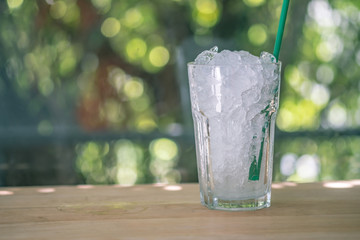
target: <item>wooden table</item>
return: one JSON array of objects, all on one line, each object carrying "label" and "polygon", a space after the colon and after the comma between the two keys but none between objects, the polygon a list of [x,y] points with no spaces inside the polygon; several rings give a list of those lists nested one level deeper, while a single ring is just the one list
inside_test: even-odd
[{"label": "wooden table", "polygon": [[88,239],[232,239],[339,239],[343,240],[354,239],[360,239],[360,180],[354,180],[345,182],[297,184],[293,183],[281,183],[273,184],[273,199],[271,208],[256,211],[244,212],[229,212],[210,210],[200,205],[198,184],[164,185],[139,185],[131,187],[111,186],[73,186],[0,188],[0,239],[10,240],[15,239]]}]

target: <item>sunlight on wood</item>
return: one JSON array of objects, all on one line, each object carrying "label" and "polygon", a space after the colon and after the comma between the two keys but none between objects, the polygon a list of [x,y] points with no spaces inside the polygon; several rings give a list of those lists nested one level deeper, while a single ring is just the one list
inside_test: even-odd
[{"label": "sunlight on wood", "polygon": [[350,182],[327,182],[322,185],[326,188],[352,188],[354,185]]},{"label": "sunlight on wood", "polygon": [[272,184],[272,188],[276,189],[280,189],[286,187],[294,187],[298,185],[297,183],[291,182],[282,182],[280,183],[274,183]]},{"label": "sunlight on wood", "polygon": [[273,185],[272,183],[272,188],[275,189],[280,189],[285,187],[280,183],[274,183]]},{"label": "sunlight on wood", "polygon": [[55,192],[55,189],[53,188],[40,188],[42,189],[38,189],[37,192],[42,193],[51,193]]},{"label": "sunlight on wood", "polygon": [[297,186],[297,183],[291,182],[283,182],[282,185],[289,187],[293,187]]},{"label": "sunlight on wood", "polygon": [[91,189],[95,187],[92,185],[77,185],[76,187],[79,189]]},{"label": "sunlight on wood", "polygon": [[354,180],[350,181],[352,185],[356,186],[360,186],[360,180]]},{"label": "sunlight on wood", "polygon": [[0,196],[13,195],[14,193],[15,192],[9,191],[0,191]]},{"label": "sunlight on wood", "polygon": [[182,190],[182,187],[181,186],[173,185],[168,185],[170,186],[165,186],[163,189],[167,191],[178,191]]}]

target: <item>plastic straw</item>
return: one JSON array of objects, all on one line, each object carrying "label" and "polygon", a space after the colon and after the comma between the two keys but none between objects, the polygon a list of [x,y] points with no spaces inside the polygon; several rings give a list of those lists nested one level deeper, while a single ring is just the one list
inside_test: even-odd
[{"label": "plastic straw", "polygon": [[[278,61],[279,54],[281,46],[284,29],[286,20],[289,3],[289,0],[284,0],[283,2],[280,19],[274,49],[273,55],[274,55],[277,61]],[[267,123],[266,123],[262,130],[263,137],[262,138],[259,155],[258,160],[259,161],[256,161],[256,157],[254,157],[249,170],[249,177],[248,179],[252,181],[258,181],[260,177],[261,164],[264,144],[266,131],[267,127]],[[267,114],[266,113],[265,118],[267,118]]]},{"label": "plastic straw", "polygon": [[280,50],[281,46],[284,29],[286,20],[289,3],[289,0],[284,0],[283,3],[280,18],[277,34],[275,43],[273,55],[275,56],[276,60],[278,60]]}]

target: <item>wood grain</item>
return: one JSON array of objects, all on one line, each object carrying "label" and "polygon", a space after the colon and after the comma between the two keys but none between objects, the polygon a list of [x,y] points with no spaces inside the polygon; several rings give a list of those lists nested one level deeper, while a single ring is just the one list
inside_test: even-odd
[{"label": "wood grain", "polygon": [[268,209],[246,212],[229,212],[210,210],[199,204],[199,188],[197,184],[185,184],[174,186],[139,185],[131,187],[109,186],[76,186],[42,187],[0,188],[0,239],[121,239],[360,239],[360,180],[354,180],[346,182],[338,182],[329,186],[337,188],[325,188],[323,183],[300,184],[286,183],[274,184],[272,206]]}]

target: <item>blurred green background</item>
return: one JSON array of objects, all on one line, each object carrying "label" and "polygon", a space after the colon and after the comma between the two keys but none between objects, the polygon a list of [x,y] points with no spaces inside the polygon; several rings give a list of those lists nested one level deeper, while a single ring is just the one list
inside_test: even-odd
[{"label": "blurred green background", "polygon": [[[272,52],[282,4],[281,0],[111,0],[46,0],[39,1],[8,0],[0,2],[0,186],[66,184],[124,184],[197,182],[194,140],[187,80],[186,64],[202,51],[216,45],[221,49],[244,49],[257,55],[262,51]],[[304,182],[360,178],[360,0],[304,0],[291,2],[280,58],[283,64],[280,109],[278,113],[274,161],[274,180]]]}]

